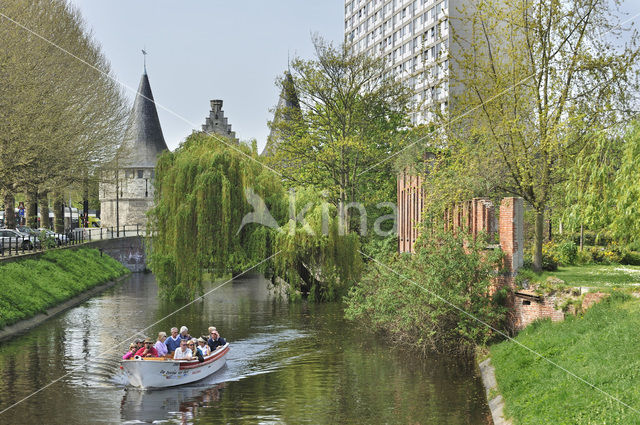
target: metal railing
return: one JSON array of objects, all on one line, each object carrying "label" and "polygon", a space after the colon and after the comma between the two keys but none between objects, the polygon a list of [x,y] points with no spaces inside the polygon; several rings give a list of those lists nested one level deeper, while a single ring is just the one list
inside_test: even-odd
[{"label": "metal railing", "polygon": [[100,240],[113,239],[137,236],[147,236],[147,231],[146,226],[137,224],[138,225],[126,225],[118,228],[114,227],[88,228],[76,228],[64,234],[53,234],[47,235],[43,238],[43,232],[37,232],[36,234],[11,237],[0,237],[0,258],[5,257],[9,257],[64,247],[77,245]]}]

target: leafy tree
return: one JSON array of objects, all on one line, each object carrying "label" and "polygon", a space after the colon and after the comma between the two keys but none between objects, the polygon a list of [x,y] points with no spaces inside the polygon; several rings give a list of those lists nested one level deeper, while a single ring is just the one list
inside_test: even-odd
[{"label": "leafy tree", "polygon": [[30,204],[29,212],[35,219],[35,200],[38,194],[82,182],[87,169],[93,169],[102,162],[113,156],[119,143],[126,113],[126,103],[116,81],[109,78],[110,68],[98,45],[92,38],[76,8],[61,0],[39,0],[27,3],[13,0],[3,1],[3,13],[10,18],[29,27],[33,33],[28,32],[7,19],[0,20],[0,32],[3,42],[0,46],[0,107],[0,188],[9,204],[16,191],[25,191]]},{"label": "leafy tree", "polygon": [[[387,76],[383,59],[372,58],[363,53],[353,53],[346,44],[336,47],[317,37],[313,39],[317,57],[311,60],[295,59],[291,65],[291,71],[300,106],[286,112],[287,120],[274,120],[272,126],[282,138],[274,154],[267,159],[284,174],[285,183],[291,186],[310,185],[321,191],[327,191],[329,201],[337,206],[361,200],[380,190],[386,194],[389,188],[396,186],[388,163],[373,167],[382,159],[400,150],[404,144],[397,136],[397,131],[407,125],[406,119],[409,106],[410,95],[408,89],[398,82]],[[385,182],[380,186],[367,185],[372,182]],[[281,84],[286,85],[290,79],[284,78]]]},{"label": "leafy tree", "polygon": [[570,226],[575,227],[584,224],[588,229],[600,231],[609,230],[616,240],[625,243],[638,242],[640,233],[640,192],[637,187],[640,176],[638,169],[640,158],[640,124],[636,121],[631,124],[623,135],[599,133],[595,136],[596,141],[589,149],[585,149],[576,159],[575,165],[568,170],[569,177],[562,188],[566,204],[563,217]]},{"label": "leafy tree", "polygon": [[[201,285],[204,271],[209,270],[215,275],[237,272],[253,266],[271,255],[272,229],[253,223],[241,227],[243,217],[253,210],[246,200],[246,190],[250,189],[263,199],[270,213],[281,219],[286,215],[286,208],[283,201],[281,185],[276,175],[256,162],[246,160],[240,153],[229,149],[214,138],[203,133],[194,133],[173,152],[165,152],[159,157],[156,169],[155,207],[150,213],[150,226],[154,234],[150,265],[165,296],[171,299],[191,299],[202,291]],[[238,145],[248,156],[253,154],[246,145]],[[265,263],[256,271],[265,271],[269,264]]]},{"label": "leafy tree", "polygon": [[[215,276],[238,272],[260,264],[254,271],[269,272],[274,282],[289,285],[292,295],[301,295],[318,301],[338,299],[357,279],[360,271],[359,241],[355,234],[344,235],[339,231],[336,207],[325,202],[319,203],[322,198],[313,188],[301,189],[291,201],[278,176],[258,162],[247,158],[251,156],[257,160],[257,152],[242,144],[237,147],[245,152],[246,156],[228,148],[213,137],[202,133],[193,133],[176,151],[163,153],[159,158],[156,170],[156,205],[150,213],[150,227],[154,233],[150,265],[166,298],[190,299],[202,292],[203,272],[208,270]],[[267,257],[272,259],[261,264]]]},{"label": "leafy tree", "polygon": [[521,196],[530,204],[535,212],[534,268],[541,268],[544,215],[555,186],[565,178],[565,170],[577,153],[593,146],[592,130],[618,121],[628,115],[637,85],[636,65],[638,60],[637,35],[631,34],[629,42],[622,47],[614,45],[613,36],[621,31],[612,2],[604,0],[520,0],[509,2],[485,0],[467,6],[461,15],[463,31],[454,34],[451,92],[454,97],[447,135],[450,151],[455,163],[475,163],[469,170],[494,175],[490,179],[498,190]]},{"label": "leafy tree", "polygon": [[[360,252],[360,241],[356,233],[342,234],[336,207],[326,201],[312,188],[296,188],[295,199],[291,203],[298,214],[292,214],[288,222],[275,234],[274,251],[279,253],[274,259],[274,276],[287,283],[292,290],[291,295],[296,296],[301,295],[308,296],[310,300],[327,301],[340,299],[359,278],[363,266]],[[299,212],[304,213],[303,220],[297,220]]]}]

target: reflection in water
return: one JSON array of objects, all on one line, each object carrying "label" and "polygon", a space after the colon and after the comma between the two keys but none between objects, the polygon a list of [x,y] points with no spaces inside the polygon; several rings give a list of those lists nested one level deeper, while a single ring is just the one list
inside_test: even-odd
[{"label": "reflection in water", "polygon": [[[339,304],[310,305],[278,299],[268,291],[266,281],[259,276],[247,277],[224,286],[206,298],[162,322],[147,334],[154,339],[158,331],[186,324],[194,334],[205,333],[208,325],[215,325],[232,344],[226,367],[202,381],[179,387],[147,391],[129,387],[119,368],[119,360],[129,341],[123,341],[127,336],[172,312],[182,305],[158,300],[154,275],[134,275],[121,285],[0,346],[0,411],[75,368],[80,369],[8,412],[2,423],[148,423],[160,421],[183,423],[241,423],[245,422],[326,423],[417,423],[486,424],[488,412],[481,384],[472,367],[439,360],[426,361],[394,350],[345,321]],[[122,342],[116,350],[106,352]]]}]

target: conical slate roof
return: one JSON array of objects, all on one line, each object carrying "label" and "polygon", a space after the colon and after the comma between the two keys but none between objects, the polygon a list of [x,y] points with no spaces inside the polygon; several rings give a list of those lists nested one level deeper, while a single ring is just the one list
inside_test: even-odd
[{"label": "conical slate roof", "polygon": [[120,161],[121,167],[137,167],[144,168],[155,167],[158,155],[163,151],[168,149],[162,131],[148,77],[145,71],[141,78],[134,104],[125,135],[123,143],[123,151],[124,159]]},{"label": "conical slate roof", "polygon": [[279,122],[290,120],[294,110],[300,110],[300,104],[293,78],[289,72],[285,72],[285,76],[282,85],[282,89],[277,106],[275,111],[274,118],[269,136],[265,147],[261,154],[263,156],[269,156],[274,154],[279,144],[284,136],[277,127]]}]

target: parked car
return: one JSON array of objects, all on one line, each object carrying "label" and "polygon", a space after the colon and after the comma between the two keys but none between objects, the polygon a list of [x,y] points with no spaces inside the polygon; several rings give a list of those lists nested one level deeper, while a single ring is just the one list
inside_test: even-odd
[{"label": "parked car", "polygon": [[37,246],[40,246],[40,242],[38,238],[32,235],[26,235],[14,229],[0,229],[0,237],[1,241],[0,246],[2,250],[9,249],[9,248],[17,250],[20,249],[26,250],[30,250]]}]

